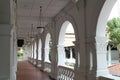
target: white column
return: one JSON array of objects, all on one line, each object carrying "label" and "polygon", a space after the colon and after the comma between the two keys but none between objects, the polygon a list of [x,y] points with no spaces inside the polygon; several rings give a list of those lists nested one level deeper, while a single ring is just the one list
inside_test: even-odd
[{"label": "white column", "polygon": [[50,62],[49,57],[49,47],[47,47],[43,50],[45,50],[45,62]]},{"label": "white column", "polygon": [[39,47],[38,52],[38,60],[42,60],[42,53],[41,55],[42,51],[41,47]]},{"label": "white column", "polygon": [[107,43],[106,43],[108,39],[105,37],[96,37],[96,44],[97,58],[97,77],[100,76],[105,76],[109,74],[107,67]]},{"label": "white column", "polygon": [[34,59],[36,59],[36,45],[34,48]]},{"label": "white column", "polygon": [[108,66],[111,66],[111,46],[108,46]]},{"label": "white column", "polygon": [[34,48],[32,43],[31,48],[31,58],[34,58],[34,54],[33,56],[34,52]]},{"label": "white column", "polygon": [[64,45],[59,45],[57,46],[58,48],[58,65],[64,66],[65,64],[65,54]]},{"label": "white column", "polygon": [[71,49],[70,47],[70,59],[73,59],[72,47]]}]

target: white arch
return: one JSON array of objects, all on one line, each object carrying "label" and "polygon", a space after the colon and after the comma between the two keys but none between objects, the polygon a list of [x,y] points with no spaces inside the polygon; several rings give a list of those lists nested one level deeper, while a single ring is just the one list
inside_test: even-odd
[{"label": "white arch", "polygon": [[58,45],[64,45],[64,36],[67,28],[69,24],[71,24],[69,21],[65,21],[62,25],[59,35],[59,38]]},{"label": "white arch", "polygon": [[106,0],[106,1],[102,9],[99,17],[98,20],[96,32],[96,36],[103,37],[105,37],[106,23],[107,25],[108,18],[112,9],[114,5],[117,0]]},{"label": "white arch", "polygon": [[42,47],[42,43],[40,38],[39,40],[38,51],[38,60],[43,60],[41,59]]},{"label": "white arch", "polygon": [[[58,65],[60,65],[64,66],[65,64],[65,55],[64,44],[65,38],[65,34],[67,27],[71,26],[69,27],[73,26],[72,27],[74,26],[70,23],[72,22],[66,21],[65,21],[62,25],[59,35],[58,46],[57,45],[58,49]],[[61,58],[62,58],[62,59],[61,60]]]},{"label": "white arch", "polygon": [[49,48],[50,50],[49,46],[49,42],[51,38],[50,34],[48,33],[46,37],[45,44],[45,62],[50,62],[49,57]]},{"label": "white arch", "polygon": [[107,56],[106,58],[107,54],[106,56],[107,50],[106,51],[107,44],[108,43],[106,43],[108,39],[107,38],[105,35],[106,33],[105,29],[106,31],[107,22],[111,12],[114,5],[117,0],[106,0],[106,2],[104,4],[102,9],[100,13],[100,17],[99,15],[96,31],[96,46],[97,60],[97,77],[100,76],[104,76],[109,75],[109,73],[107,67],[108,66],[107,63]]},{"label": "white arch", "polygon": [[37,56],[36,55],[36,41],[34,44],[34,58],[35,60]]}]

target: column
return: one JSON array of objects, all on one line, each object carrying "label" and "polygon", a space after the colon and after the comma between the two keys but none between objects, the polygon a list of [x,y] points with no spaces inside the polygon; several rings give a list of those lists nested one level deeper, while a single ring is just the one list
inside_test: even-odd
[{"label": "column", "polygon": [[58,65],[64,66],[65,64],[65,52],[64,45],[59,45],[57,46],[58,50]]},{"label": "column", "polygon": [[34,44],[34,63],[32,64],[36,65],[36,56],[37,58],[36,51],[36,41]]},{"label": "column", "polygon": [[41,70],[45,71],[44,70],[44,60],[45,56],[44,49],[43,47],[45,46],[42,46],[41,50],[42,48],[41,59]]},{"label": "column", "polygon": [[[86,61],[87,55],[85,54],[88,54],[84,51],[86,51],[85,41],[83,37],[82,39],[78,40],[77,38],[75,42],[74,41],[75,47],[75,63],[76,61],[74,69],[75,75],[75,80],[87,80],[87,77],[86,70],[87,72],[86,67],[87,69]],[[79,37],[78,35],[77,37]],[[92,79],[91,78],[91,80],[92,80]]]},{"label": "column", "polygon": [[11,31],[11,27],[12,29],[11,25],[5,24],[0,24],[0,46],[1,44],[0,49],[0,80],[10,80],[10,75],[12,66],[11,61],[12,63],[11,57],[13,56],[10,56],[14,54],[10,52],[12,52],[11,46],[12,47],[13,47],[11,43],[12,41],[11,36],[12,38]]},{"label": "column", "polygon": [[37,68],[38,62],[38,56],[39,58],[38,49],[38,38],[36,41],[36,64],[35,64]]},{"label": "column", "polygon": [[72,47],[70,49],[70,59],[73,59]]},{"label": "column", "polygon": [[10,44],[11,53],[10,56],[10,79],[12,80],[16,80],[16,73],[17,67],[17,63],[16,60],[17,62],[16,57],[17,57],[16,48],[15,42],[16,42],[15,29],[13,27],[11,30]]},{"label": "column", "polygon": [[97,77],[100,76],[105,76],[109,74],[107,67],[107,44],[108,46],[107,41],[108,39],[105,37],[96,37],[96,44],[97,58]]},{"label": "column", "polygon": [[58,70],[57,66],[58,64],[58,55],[57,44],[56,46],[53,42],[52,46],[52,50],[51,59],[51,72],[50,76],[55,79],[57,80],[57,76]]},{"label": "column", "polygon": [[44,49],[45,53],[45,62],[50,62],[49,57],[49,47],[47,47]]},{"label": "column", "polygon": [[39,45],[38,54],[38,60],[42,60],[42,49]]},{"label": "column", "polygon": [[109,44],[108,49],[108,66],[111,66],[111,62],[112,64],[111,59],[112,61],[111,56],[111,46]]},{"label": "column", "polygon": [[97,59],[96,55],[97,57],[96,52],[96,47],[95,40],[95,36],[91,35],[87,35],[86,38],[86,61],[87,59],[86,64],[87,62],[86,67],[86,74],[87,78],[85,79],[90,80],[95,80],[96,78],[96,73],[97,63]]},{"label": "column", "polygon": [[33,56],[32,60],[32,64],[34,64],[34,58],[35,54],[34,49],[35,51],[34,41],[33,43],[33,51],[32,52]]}]

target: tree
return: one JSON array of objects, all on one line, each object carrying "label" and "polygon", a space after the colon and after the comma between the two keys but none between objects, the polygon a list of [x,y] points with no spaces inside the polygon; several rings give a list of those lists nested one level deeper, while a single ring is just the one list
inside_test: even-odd
[{"label": "tree", "polygon": [[[108,21],[107,24],[108,28],[107,26],[107,32],[109,39],[109,44],[112,45],[114,46],[112,47],[116,47],[120,54],[120,18],[118,17],[116,18],[114,18]],[[120,58],[120,55],[119,56]]]},{"label": "tree", "polygon": [[113,18],[113,19],[108,21],[107,25],[108,25],[107,31],[109,38],[109,43],[115,47],[117,47],[120,43],[120,18]]}]

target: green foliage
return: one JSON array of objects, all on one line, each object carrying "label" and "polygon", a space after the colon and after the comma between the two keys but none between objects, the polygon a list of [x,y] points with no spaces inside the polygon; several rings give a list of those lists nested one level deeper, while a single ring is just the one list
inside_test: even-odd
[{"label": "green foliage", "polygon": [[23,53],[18,52],[17,56],[20,57],[24,56],[23,55]]},{"label": "green foliage", "polygon": [[108,21],[107,26],[108,24],[107,32],[109,36],[109,44],[113,45],[113,47],[117,47],[120,43],[120,18],[113,18],[113,19]]},{"label": "green foliage", "polygon": [[69,66],[74,67],[75,63],[65,62],[65,65]]}]

